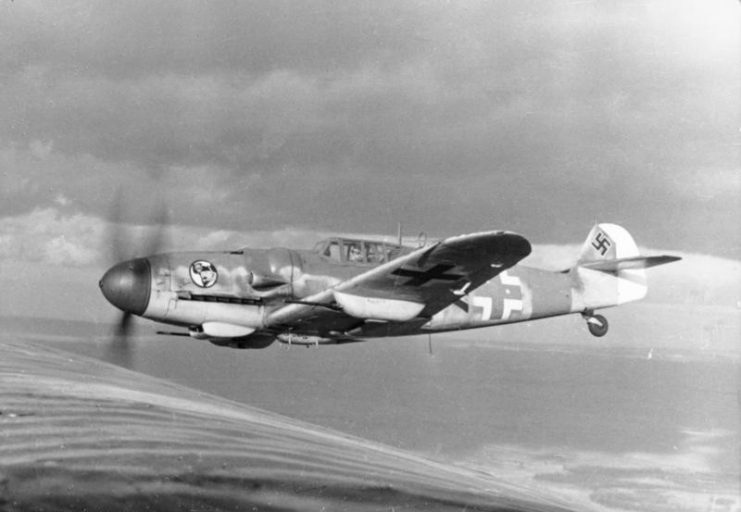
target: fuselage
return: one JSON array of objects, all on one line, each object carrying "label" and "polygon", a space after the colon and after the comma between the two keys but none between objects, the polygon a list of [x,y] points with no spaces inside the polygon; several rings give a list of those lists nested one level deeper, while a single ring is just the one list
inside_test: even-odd
[{"label": "fuselage", "polygon": [[[182,252],[154,255],[146,259],[150,272],[149,282],[150,286],[146,307],[137,314],[155,321],[175,325],[193,327],[209,322],[244,326],[255,330],[270,329],[265,320],[270,312],[294,301],[301,301],[379,265],[382,261],[352,261],[348,258],[334,258],[321,252],[277,248],[273,249],[248,249],[226,252]],[[581,307],[576,297],[578,282],[570,272],[558,273],[517,265],[505,271],[429,318],[414,322],[399,322],[367,323],[354,330],[352,336],[359,338],[393,336],[476,328],[546,317],[579,311]],[[327,335],[311,327],[306,330],[295,329],[295,335]],[[414,248],[394,246],[394,255],[410,252]]]},{"label": "fuselage", "polygon": [[299,339],[309,343],[339,343],[369,338],[471,329],[575,313],[582,313],[593,336],[604,336],[608,328],[607,320],[593,311],[642,299],[648,290],[644,269],[681,259],[672,255],[642,256],[628,231],[614,224],[597,224],[591,229],[573,266],[560,272],[533,268],[520,263],[532,250],[527,239],[511,232],[495,231],[462,235],[417,248],[366,239],[331,238],[321,242],[312,250],[272,249],[246,249],[218,252],[174,252],[125,261],[109,269],[99,283],[106,299],[125,313],[124,320],[132,313],[162,323],[186,327],[190,336],[230,346],[259,348],[276,339],[288,342]]}]

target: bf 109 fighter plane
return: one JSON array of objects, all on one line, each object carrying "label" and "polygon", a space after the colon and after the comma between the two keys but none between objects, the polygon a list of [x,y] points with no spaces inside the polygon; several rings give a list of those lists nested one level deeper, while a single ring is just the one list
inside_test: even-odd
[{"label": "bf 109 fighter plane", "polygon": [[478,328],[569,314],[582,314],[592,335],[605,336],[609,323],[594,311],[638,300],[647,294],[645,268],[681,259],[673,256],[641,256],[632,237],[624,228],[614,224],[598,224],[590,231],[575,265],[558,273],[517,264],[532,252],[530,242],[520,235],[505,231],[492,231],[456,236],[417,248],[357,238],[331,238],[318,243],[314,250],[268,249],[243,249],[226,252],[173,252],[128,260],[111,267],[102,278],[99,286],[107,300],[125,313],[120,324],[125,327],[132,314],[188,329],[179,333],[233,348],[262,348],[277,340],[287,343],[313,345],[361,341],[370,338],[423,334]]}]

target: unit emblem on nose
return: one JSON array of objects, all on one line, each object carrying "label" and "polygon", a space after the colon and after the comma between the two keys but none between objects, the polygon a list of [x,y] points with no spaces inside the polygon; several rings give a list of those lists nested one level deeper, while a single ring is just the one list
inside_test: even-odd
[{"label": "unit emblem on nose", "polygon": [[191,280],[198,286],[204,288],[208,288],[212,286],[217,282],[218,274],[216,267],[211,262],[204,260],[199,260],[192,263],[189,268]]}]

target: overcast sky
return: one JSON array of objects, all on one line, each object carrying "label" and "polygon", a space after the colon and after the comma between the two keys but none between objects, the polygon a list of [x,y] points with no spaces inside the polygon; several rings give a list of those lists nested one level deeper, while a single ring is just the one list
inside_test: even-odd
[{"label": "overcast sky", "polygon": [[518,231],[535,243],[581,242],[595,220],[622,223],[642,245],[741,258],[741,10],[737,0],[541,1],[512,0],[443,2],[395,1],[87,1],[44,2],[18,0],[0,2],[0,258],[25,258],[41,251],[88,262],[117,189],[125,190],[127,221],[141,223],[152,217],[156,202],[165,201],[174,224],[217,230],[394,233],[400,220],[410,233],[425,230],[434,236],[501,228]]}]

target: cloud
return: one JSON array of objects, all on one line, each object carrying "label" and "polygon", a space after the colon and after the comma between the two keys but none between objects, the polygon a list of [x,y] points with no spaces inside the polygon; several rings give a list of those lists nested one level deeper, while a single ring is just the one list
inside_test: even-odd
[{"label": "cloud", "polygon": [[[58,208],[50,207],[41,209],[35,209],[29,213],[0,219],[0,260],[8,262],[31,262],[54,266],[84,267],[91,266],[102,267],[113,263],[110,242],[112,232],[117,231],[124,240],[129,241],[128,245],[146,245],[143,241],[152,237],[157,228],[143,224],[114,224],[100,217],[68,212]],[[248,231],[214,230],[192,226],[166,226],[162,251],[180,251],[200,250],[205,251],[230,250],[243,247],[264,248],[279,246],[298,248],[309,248],[327,233],[288,228],[275,231]],[[129,247],[135,251],[138,247]]]},{"label": "cloud", "polygon": [[37,209],[28,214],[0,219],[0,258],[6,261],[22,261],[41,262],[52,265],[84,266],[96,263],[100,260],[101,250],[99,243],[103,238],[104,227],[98,219],[77,214],[67,216],[52,208]]},{"label": "cloud", "polygon": [[534,2],[397,3],[339,4],[332,2],[236,2],[217,6],[198,2],[71,2],[54,7],[31,1],[0,5],[0,43],[10,49],[1,56],[3,95],[0,100],[0,177],[4,194],[0,214],[12,215],[50,206],[61,193],[77,211],[102,216],[116,187],[131,188],[135,212],[146,211],[139,198],[160,195],[181,223],[239,230],[245,219],[267,231],[288,226],[335,231],[393,229],[397,221],[438,234],[480,229],[481,224],[518,230],[537,240],[561,243],[579,236],[586,220],[609,219],[640,229],[639,237],[663,245],[738,257],[739,235],[728,220],[739,213],[732,170],[736,162],[739,59],[730,49],[741,39],[726,4],[690,2],[562,3],[544,6]]},{"label": "cloud", "polygon": [[135,211],[140,197],[152,196],[149,190],[155,182],[154,177],[143,169],[123,163],[114,163],[94,157],[89,154],[67,154],[58,150],[53,140],[32,139],[26,146],[12,144],[0,147],[0,216],[16,216],[34,210],[61,206],[65,212],[75,211],[85,214],[100,214],[108,211],[115,190],[125,185],[129,189]]},{"label": "cloud", "polygon": [[674,189],[685,198],[696,198],[708,202],[720,200],[734,199],[741,196],[741,170],[737,168],[701,168],[697,169],[680,171],[670,182]]},{"label": "cloud", "polygon": [[3,6],[4,31],[18,57],[5,56],[11,62],[22,60],[65,66],[78,66],[90,72],[117,77],[168,72],[186,73],[224,69],[262,71],[279,67],[302,68],[353,65],[359,61],[393,57],[404,59],[414,49],[402,29],[423,25],[427,11],[416,6],[383,1],[359,6],[343,6],[327,0],[308,4],[280,0],[267,4],[260,2],[229,2],[216,6],[193,1],[133,2],[70,2],[55,7],[29,0],[20,6]]},{"label": "cloud", "polygon": [[485,471],[505,480],[544,492],[568,498],[574,502],[596,510],[647,510],[662,511],[712,509],[715,502],[739,505],[739,473],[738,460],[730,469],[724,466],[727,447],[737,442],[736,433],[717,429],[705,431],[683,431],[683,439],[673,453],[626,452],[617,454],[560,447],[535,449],[514,445],[491,445],[460,463]]},{"label": "cloud", "polygon": [[[293,127],[303,136],[313,135],[310,147],[339,137],[346,152],[350,140],[378,142],[371,148],[383,158],[410,146],[420,154],[406,166],[420,169],[421,155],[453,152],[454,158],[491,157],[485,143],[512,158],[498,139],[520,146],[536,145],[541,152],[564,145],[574,154],[572,143],[602,146],[635,130],[700,130],[707,105],[698,102],[694,86],[713,87],[712,104],[716,118],[735,123],[717,104],[732,93],[706,73],[694,73],[673,84],[669,96],[664,89],[678,59],[668,49],[691,34],[714,43],[689,16],[668,16],[663,8],[640,9],[638,5],[602,8],[576,7],[533,9],[506,2],[444,6],[384,3],[363,8],[281,2],[266,4],[240,3],[221,8],[190,2],[79,4],[43,11],[33,6],[14,7],[6,16],[7,40],[29,50],[7,80],[4,110],[9,110],[13,128],[4,135],[12,139],[41,130],[63,150],[157,165],[188,162],[200,164],[209,159],[244,163]],[[678,98],[683,117],[668,124],[666,114],[674,116]],[[676,20],[677,30],[655,31],[669,19]],[[710,69],[731,75],[726,65]],[[654,53],[644,51],[648,42],[654,42]],[[536,154],[519,148],[513,155]],[[318,114],[324,124],[309,122]]]}]

